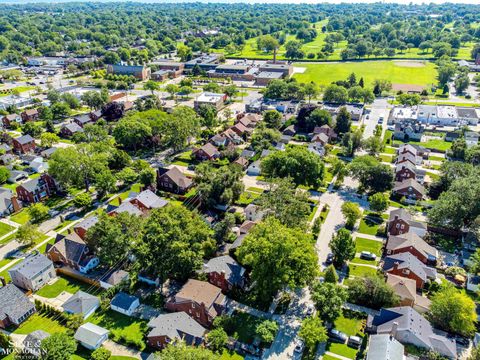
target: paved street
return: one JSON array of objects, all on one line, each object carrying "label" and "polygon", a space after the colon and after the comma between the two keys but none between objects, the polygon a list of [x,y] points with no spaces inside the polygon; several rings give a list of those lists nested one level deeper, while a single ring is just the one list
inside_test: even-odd
[{"label": "paved street", "polygon": [[363,119],[366,126],[363,134],[363,138],[366,139],[373,136],[375,128],[378,124],[378,121],[380,117],[384,118],[382,125],[383,127],[383,131],[385,131],[388,118],[389,110],[391,106],[388,103],[388,98],[382,98],[381,99],[377,99],[372,103],[371,107],[371,111],[369,115],[368,114],[369,119],[364,115]]}]

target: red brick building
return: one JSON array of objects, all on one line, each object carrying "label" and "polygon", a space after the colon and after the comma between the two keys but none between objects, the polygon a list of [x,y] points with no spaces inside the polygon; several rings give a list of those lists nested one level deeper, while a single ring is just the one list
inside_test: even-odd
[{"label": "red brick building", "polygon": [[432,246],[427,243],[423,239],[413,232],[409,232],[398,236],[390,236],[386,245],[386,254],[391,255],[403,253],[407,252],[413,255],[420,261],[425,264],[429,263],[434,264],[438,257],[438,251]]},{"label": "red brick building", "polygon": [[38,109],[27,109],[21,113],[21,115],[23,122],[36,121],[39,119],[39,114],[37,110]]},{"label": "red brick building", "polygon": [[206,143],[206,144],[199,148],[193,151],[193,154],[198,161],[213,160],[214,160],[220,157],[220,153],[216,147],[210,143]]},{"label": "red brick building", "polygon": [[204,266],[204,270],[208,277],[208,281],[212,284],[221,288],[225,292],[231,291],[234,287],[243,288],[245,284],[245,269],[229,255],[225,255],[210,259]]},{"label": "red brick building", "polygon": [[415,281],[417,289],[422,289],[427,280],[432,279],[432,280],[436,279],[436,270],[425,265],[409,252],[388,256],[384,258],[383,268],[384,272],[402,277],[411,279]]},{"label": "red brick building", "polygon": [[34,203],[39,202],[47,198],[56,193],[57,189],[56,184],[54,180],[49,174],[43,174],[39,177],[28,181],[19,185],[16,189],[18,199],[25,203]]},{"label": "red brick building", "polygon": [[182,173],[178,168],[174,167],[170,169],[165,169],[159,168],[157,172],[157,187],[162,190],[178,194],[185,194],[193,185],[193,181]]},{"label": "red brick building", "polygon": [[27,153],[35,150],[36,146],[35,144],[35,140],[29,135],[24,135],[17,138],[14,138],[12,143],[14,151],[17,153]]}]

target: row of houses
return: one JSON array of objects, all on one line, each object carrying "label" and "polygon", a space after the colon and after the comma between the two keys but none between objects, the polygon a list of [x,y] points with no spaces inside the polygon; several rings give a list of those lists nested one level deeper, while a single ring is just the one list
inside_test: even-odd
[{"label": "row of houses", "polygon": [[393,190],[393,193],[410,201],[423,200],[426,195],[426,191],[423,185],[425,177],[426,171],[419,167],[422,163],[424,158],[428,158],[429,151],[419,145],[404,144],[397,149],[397,156],[395,164],[395,182]]},{"label": "row of houses", "polygon": [[388,124],[393,125],[399,122],[410,121],[414,121],[418,123],[430,125],[452,126],[469,125],[477,125],[480,117],[480,110],[472,107],[460,107],[448,105],[418,105],[413,107],[403,106],[398,106],[393,108],[390,112],[388,119]]}]

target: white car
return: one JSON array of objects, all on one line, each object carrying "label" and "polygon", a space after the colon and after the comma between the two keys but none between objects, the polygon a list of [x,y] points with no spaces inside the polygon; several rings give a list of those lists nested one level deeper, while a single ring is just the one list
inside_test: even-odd
[{"label": "white car", "polygon": [[375,260],[376,258],[376,254],[366,251],[362,251],[360,254],[360,258],[367,260]]},{"label": "white car", "polygon": [[294,352],[298,353],[299,354],[303,353],[305,346],[304,342],[302,340],[298,340],[295,347]]},{"label": "white car", "polygon": [[307,316],[313,316],[315,312],[315,308],[314,305],[310,304],[311,305],[308,305],[306,313]]}]

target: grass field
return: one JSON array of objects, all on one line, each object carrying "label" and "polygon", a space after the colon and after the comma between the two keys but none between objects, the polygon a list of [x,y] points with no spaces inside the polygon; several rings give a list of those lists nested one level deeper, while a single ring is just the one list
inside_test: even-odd
[{"label": "grass field", "polygon": [[378,272],[374,268],[367,266],[357,265],[353,264],[349,264],[349,276],[362,277],[364,277],[368,275],[374,275]]},{"label": "grass field", "polygon": [[383,219],[380,217],[366,216],[361,219],[361,221],[359,227],[358,232],[371,235],[376,235],[380,226],[383,222]]},{"label": "grass field", "polygon": [[298,81],[306,83],[312,81],[322,85],[326,85],[338,80],[345,80],[353,71],[356,75],[357,79],[363,77],[366,85],[370,86],[375,79],[388,79],[394,84],[403,84],[428,85],[436,82],[437,73],[436,66],[430,62],[425,62],[424,66],[413,67],[407,66],[401,66],[402,62],[396,61],[365,61],[361,62],[315,63],[317,64],[301,63],[296,63],[294,67],[302,67],[306,68],[305,72],[293,75]]},{"label": "grass field", "polygon": [[69,278],[63,277],[59,277],[57,281],[51,285],[47,285],[40,289],[37,293],[37,295],[48,298],[54,298],[64,291],[68,292],[72,294],[76,293],[79,290],[83,290],[85,291],[91,287],[89,285]]},{"label": "grass field", "polygon": [[22,225],[26,223],[30,220],[30,217],[26,209],[22,209],[22,210],[18,212],[10,217],[10,220],[20,224]]},{"label": "grass field", "polygon": [[379,256],[381,255],[381,251],[383,244],[382,242],[359,237],[358,236],[355,240],[356,248],[356,252],[368,251],[373,253]]},{"label": "grass field", "polygon": [[[444,152],[450,149],[452,145],[452,143],[451,142],[447,142],[441,139],[433,139],[425,142],[411,141],[408,142],[408,143],[422,146],[428,149],[436,150]],[[394,143],[399,145],[403,144],[403,142],[395,139]]]},{"label": "grass field", "polygon": [[2,222],[0,222],[0,237],[5,235],[11,231],[14,230],[14,227],[11,226]]},{"label": "grass field", "polygon": [[65,332],[66,328],[56,321],[44,316],[38,314],[34,314],[26,321],[19,326],[14,332],[16,334],[28,334],[36,330],[43,330],[51,334],[61,332]]}]

